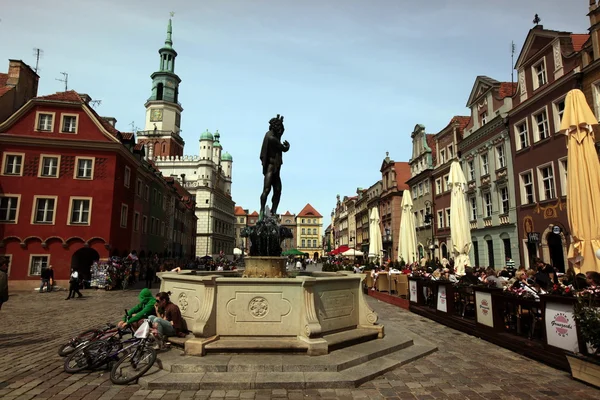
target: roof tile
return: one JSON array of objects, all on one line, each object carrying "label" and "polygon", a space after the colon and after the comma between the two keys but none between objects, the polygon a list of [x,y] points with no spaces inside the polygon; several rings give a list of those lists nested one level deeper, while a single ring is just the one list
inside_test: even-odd
[{"label": "roof tile", "polygon": [[305,216],[322,217],[322,216],[313,206],[308,203],[297,215],[298,217]]},{"label": "roof tile", "polygon": [[0,87],[6,86],[8,78],[8,74],[2,73],[0,73]]},{"label": "roof tile", "polygon": [[590,35],[588,34],[571,34],[572,45],[575,52],[579,52],[582,48],[586,41],[589,39]]},{"label": "roof tile", "polygon": [[58,92],[54,94],[43,96],[39,96],[34,99],[40,100],[61,101],[70,102],[74,102],[83,104],[84,102],[80,95],[76,91],[72,90],[70,91],[62,92]]},{"label": "roof tile", "polygon": [[257,211],[253,211],[251,214],[248,215],[254,217],[260,216],[259,215]]},{"label": "roof tile", "polygon": [[121,134],[124,140],[131,140],[133,138],[134,134],[133,132],[121,132]]},{"label": "roof tile", "polygon": [[501,100],[507,97],[512,97],[516,92],[516,91],[518,84],[516,83],[506,82],[502,82],[499,87],[498,92],[500,96]]},{"label": "roof tile", "polygon": [[395,162],[394,167],[396,175],[396,181],[398,190],[409,190],[410,188],[406,182],[411,178],[411,173],[410,166],[408,162]]},{"label": "roof tile", "polygon": [[236,206],[234,210],[234,215],[239,216],[245,216],[247,215],[243,208],[240,206]]}]

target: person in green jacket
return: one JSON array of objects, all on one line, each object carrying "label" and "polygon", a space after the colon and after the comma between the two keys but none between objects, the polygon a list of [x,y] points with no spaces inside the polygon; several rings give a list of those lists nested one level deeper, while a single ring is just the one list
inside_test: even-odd
[{"label": "person in green jacket", "polygon": [[149,288],[143,288],[138,297],[140,303],[127,311],[126,317],[118,323],[119,328],[124,328],[130,325],[136,330],[141,324],[140,320],[146,319],[149,315],[153,315],[155,311],[155,305],[156,301]]}]

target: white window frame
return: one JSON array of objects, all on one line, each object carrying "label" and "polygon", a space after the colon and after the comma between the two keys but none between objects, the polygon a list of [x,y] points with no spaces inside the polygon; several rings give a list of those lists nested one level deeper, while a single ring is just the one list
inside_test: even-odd
[{"label": "white window frame", "polygon": [[[529,119],[525,117],[525,119],[518,121],[514,126],[515,145],[517,151],[524,149],[529,147],[531,143],[530,140],[530,134]],[[525,141],[525,145],[522,144],[521,137],[521,133],[524,133]],[[523,132],[518,128],[525,125],[525,132]]]},{"label": "white window frame", "polygon": [[[40,276],[42,271],[44,268],[44,263],[46,268],[50,265],[50,254],[30,254],[28,268],[28,276]],[[39,273],[33,273],[33,271],[34,261],[38,261],[39,259],[40,263]],[[34,271],[37,272],[39,271]]]},{"label": "white window frame", "polygon": [[447,148],[447,154],[448,160],[450,160],[454,158],[453,146],[451,143]]},{"label": "white window frame", "polygon": [[150,189],[149,185],[145,185],[144,194],[144,199],[145,201],[149,201],[150,193]]},{"label": "white window frame", "polygon": [[468,198],[469,207],[470,211],[470,221],[476,221],[477,219],[477,201],[476,196],[472,196]]},{"label": "white window frame", "polygon": [[425,194],[429,194],[429,181],[425,181],[423,182],[424,188],[424,192]]},{"label": "white window frame", "polygon": [[[87,226],[91,225],[92,214],[93,206],[93,198],[91,197],[71,196],[69,202],[69,211],[67,217],[67,225],[80,226]],[[75,201],[89,201],[88,214],[88,218],[87,222],[72,222],[73,220],[74,205]]]},{"label": "white window frame", "polygon": [[[540,61],[532,65],[531,69],[532,73],[533,90],[534,91],[548,83],[547,65],[545,61],[545,56]],[[538,73],[537,67],[541,65],[542,67]],[[541,78],[542,82],[540,82],[540,74],[542,79]]]},{"label": "white window frame", "polygon": [[[510,194],[509,190],[507,186],[503,186],[498,189],[498,194],[500,206],[501,215],[506,215],[509,213],[510,209]],[[503,196],[504,191],[506,194],[506,196]]]},{"label": "white window frame", "polygon": [[445,155],[446,157],[445,149],[441,149],[440,152],[440,165],[446,164],[444,163],[446,162]]},{"label": "white window frame", "polygon": [[131,168],[127,166],[125,166],[124,173],[124,186],[128,188],[130,187],[131,173]]},{"label": "white window frame", "polygon": [[[0,220],[0,224],[18,224],[19,218],[20,209],[21,201],[20,203],[21,198],[21,194],[0,194],[0,199],[7,198],[12,198],[16,199],[15,215],[15,219],[13,220],[9,220],[8,218],[4,220]],[[7,208],[7,215],[9,211],[9,210],[13,208]]]},{"label": "white window frame", "polygon": [[[25,163],[25,153],[13,152],[4,152],[2,162],[2,175],[7,176],[23,176],[24,167]],[[8,163],[9,161],[9,157],[20,157],[20,161],[19,168],[18,172],[14,172],[15,168],[15,164],[11,169],[11,172],[7,172],[9,167]]]},{"label": "white window frame", "polygon": [[[519,174],[519,181],[521,196],[521,205],[527,205],[536,203],[537,198],[535,188],[535,175],[532,168],[528,170],[524,171]],[[531,180],[529,184],[531,188],[532,199],[531,203],[527,201],[527,195],[526,186],[524,178],[525,176],[529,176]]]},{"label": "white window frame", "polygon": [[481,122],[481,126],[485,125],[487,122],[487,118],[488,116],[487,111],[483,111],[480,115]]},{"label": "white window frame", "polygon": [[437,213],[437,224],[438,222],[437,228],[440,229],[444,228],[445,217],[444,212],[443,210],[438,210]]},{"label": "white window frame", "polygon": [[[65,134],[77,134],[78,132],[78,128],[79,116],[78,114],[66,113],[62,113],[61,115],[61,119],[60,123],[59,132]],[[69,130],[65,130],[65,124],[66,118],[74,118],[74,126],[69,126]]]},{"label": "white window frame", "polygon": [[501,169],[506,167],[507,166],[506,161],[506,153],[504,143],[503,143],[495,147],[497,165],[496,170]]},{"label": "white window frame", "polygon": [[412,187],[412,197],[413,199],[417,199],[418,195],[418,189],[417,185],[416,185]]},{"label": "white window frame", "polygon": [[[552,162],[537,166],[538,182],[538,188],[540,199],[540,201],[551,200],[556,198],[557,194],[556,181],[556,177],[553,162]],[[542,170],[548,167],[551,169],[552,175],[552,179],[551,177],[553,188],[553,197],[546,197],[546,191],[544,185],[544,179],[542,174]]]},{"label": "white window frame", "polygon": [[[484,217],[485,218],[489,218],[492,216],[493,212],[493,201],[492,196],[490,191],[487,191],[482,194]],[[489,198],[489,204],[487,200],[487,199]]]},{"label": "white window frame", "polygon": [[568,168],[568,162],[567,157],[562,157],[564,158],[558,159],[559,173],[560,177],[561,193],[562,196],[567,196],[567,180],[568,174],[567,176]]},{"label": "white window frame", "polygon": [[445,211],[446,224],[445,226],[449,228],[451,226],[450,222],[451,222],[450,218],[451,214],[451,210],[450,208],[446,208]]},{"label": "white window frame", "polygon": [[[535,112],[531,115],[534,128],[534,144],[542,140],[547,139],[551,137],[550,131],[548,110],[547,106],[545,106]],[[539,125],[537,118],[540,114],[545,114],[545,119],[546,137],[541,138],[540,134]]]},{"label": "white window frame", "polygon": [[450,190],[449,179],[449,174],[445,174],[447,175],[444,175],[443,180],[444,188],[444,192],[446,192]]},{"label": "white window frame", "polygon": [[[75,163],[74,174],[73,179],[82,180],[93,180],[94,178],[95,166],[95,157],[81,157],[77,156],[75,159]],[[89,176],[85,175],[79,175],[79,171],[80,161],[91,161],[91,167],[90,171]]]},{"label": "white window frame", "polygon": [[418,184],[418,195],[420,198],[423,194],[423,186],[422,182]]},{"label": "white window frame", "polygon": [[[55,118],[56,114],[55,112],[41,111],[37,111],[36,114],[35,124],[34,131],[39,132],[51,133],[54,132]],[[42,115],[43,116],[50,116],[50,129],[40,129],[40,124]]]},{"label": "white window frame", "polygon": [[120,226],[122,228],[127,228],[128,210],[128,205],[121,202]]},{"label": "white window frame", "polygon": [[136,195],[141,198],[143,194],[143,191],[144,185],[142,180],[138,178],[136,182]]},{"label": "white window frame", "polygon": [[[59,177],[60,175],[61,155],[47,154],[40,154],[40,158],[38,172],[38,178],[48,178],[55,179]],[[56,159],[56,173],[53,175],[44,175],[45,160]]]},{"label": "white window frame", "polygon": [[[57,205],[58,205],[58,196],[38,195],[33,195],[33,201],[32,210],[30,223],[34,225],[55,225]],[[40,200],[53,200],[54,202],[53,208],[51,211],[52,213],[52,217],[50,221],[37,221],[38,204]],[[45,208],[45,214],[50,210]]]},{"label": "white window frame", "polygon": [[486,176],[490,174],[489,167],[489,154],[486,152],[480,154],[480,161],[482,176]]},{"label": "white window frame", "polygon": [[474,162],[473,160],[469,160],[467,163],[467,172],[469,180],[470,181],[474,181],[475,179],[475,171]]},{"label": "white window frame", "polygon": [[436,194],[438,194],[438,195],[443,193],[442,180],[442,178],[438,178],[435,180],[436,184]]}]

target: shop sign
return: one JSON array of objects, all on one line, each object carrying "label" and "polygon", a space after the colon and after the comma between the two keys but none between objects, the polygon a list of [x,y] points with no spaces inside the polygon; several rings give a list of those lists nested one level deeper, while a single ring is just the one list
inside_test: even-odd
[{"label": "shop sign", "polygon": [[416,303],[417,303],[417,282],[413,280],[411,280],[409,281],[410,301]]},{"label": "shop sign", "polygon": [[560,348],[565,350],[574,352],[578,351],[578,345],[576,325],[573,315],[573,306],[556,303],[546,303],[545,318],[547,341],[548,345]]},{"label": "shop sign", "polygon": [[477,321],[477,322],[486,326],[493,327],[493,320],[492,301],[491,294],[484,292],[476,291],[475,294]]},{"label": "shop sign", "polygon": [[437,306],[437,310],[438,310],[442,312],[447,312],[447,305],[446,290],[446,286],[443,285],[439,285],[438,288]]}]

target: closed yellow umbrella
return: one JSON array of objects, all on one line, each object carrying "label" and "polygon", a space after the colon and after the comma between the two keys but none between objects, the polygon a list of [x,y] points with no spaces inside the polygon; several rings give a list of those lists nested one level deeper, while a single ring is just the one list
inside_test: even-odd
[{"label": "closed yellow umbrella", "polygon": [[598,125],[597,120],[586,101],[584,94],[580,90],[576,89],[571,91],[566,95],[565,106],[560,128],[568,137],[567,141],[568,155],[567,178],[567,211],[569,223],[573,240],[570,246],[568,257],[574,264],[576,272],[600,271],[600,261],[595,256],[596,250],[600,249],[600,164],[595,146],[595,140],[592,125]]}]

